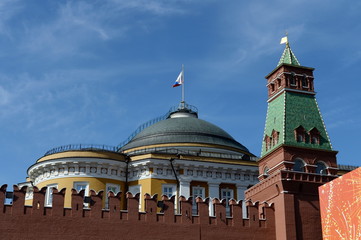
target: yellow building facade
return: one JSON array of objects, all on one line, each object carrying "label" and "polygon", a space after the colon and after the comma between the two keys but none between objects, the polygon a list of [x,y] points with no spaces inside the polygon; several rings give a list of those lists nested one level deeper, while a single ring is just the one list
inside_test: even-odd
[{"label": "yellow building facade", "polygon": [[[90,190],[107,192],[122,193],[121,203],[123,210],[126,206],[124,201],[126,192],[145,194],[145,193],[172,196],[193,197],[194,202],[197,196],[204,198],[234,199],[239,200],[243,199],[245,190],[258,182],[258,169],[255,156],[226,132],[217,126],[206,121],[199,119],[197,111],[193,106],[183,104],[167,113],[165,117],[140,128],[123,144],[117,147],[112,147],[89,145],[69,145],[50,150],[33,165],[28,168],[28,181],[19,185],[28,185],[28,192],[26,196],[26,203],[31,205],[33,185],[39,188],[46,187],[46,206],[52,206],[52,188],[62,189],[66,187],[65,207],[71,207],[71,188],[80,191],[85,190],[84,206],[88,208],[89,204],[86,200]],[[144,202],[140,202],[140,210],[144,209]],[[107,209],[107,196],[103,203]],[[214,211],[210,205],[210,214]]]}]

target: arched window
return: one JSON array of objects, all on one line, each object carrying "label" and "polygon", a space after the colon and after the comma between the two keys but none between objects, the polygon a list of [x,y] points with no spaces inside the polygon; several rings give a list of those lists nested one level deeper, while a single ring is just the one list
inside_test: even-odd
[{"label": "arched window", "polygon": [[293,167],[293,171],[304,172],[305,172],[305,165],[304,161],[300,159],[296,159]]},{"label": "arched window", "polygon": [[263,173],[264,176],[267,177],[269,176],[269,168],[267,167],[265,167]]},{"label": "arched window", "polygon": [[326,175],[327,173],[327,167],[325,163],[321,162],[317,162],[316,164],[317,168],[316,169],[316,173],[323,175]]}]

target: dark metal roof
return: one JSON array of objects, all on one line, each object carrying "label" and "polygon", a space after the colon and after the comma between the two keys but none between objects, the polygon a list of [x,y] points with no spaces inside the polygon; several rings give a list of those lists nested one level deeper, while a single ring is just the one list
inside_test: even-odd
[{"label": "dark metal roof", "polygon": [[130,142],[121,148],[121,150],[126,150],[134,148],[158,144],[175,143],[187,143],[214,144],[233,148],[245,152],[250,152],[247,148],[232,138],[232,136],[217,126],[206,121],[193,117],[180,117],[178,118],[169,118],[159,122],[145,129],[134,137]]}]

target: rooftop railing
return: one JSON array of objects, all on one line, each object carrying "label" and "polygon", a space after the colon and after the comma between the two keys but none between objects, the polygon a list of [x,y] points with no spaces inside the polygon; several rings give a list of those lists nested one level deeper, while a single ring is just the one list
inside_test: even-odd
[{"label": "rooftop railing", "polygon": [[218,153],[202,151],[186,150],[182,150],[174,148],[144,148],[146,149],[142,149],[129,152],[127,154],[131,156],[134,155],[138,155],[152,153],[174,154],[178,154],[192,156],[210,157],[217,158],[230,159],[239,160],[243,160],[256,161],[259,159],[256,157],[251,156],[244,154],[245,155],[239,154]]},{"label": "rooftop railing", "polygon": [[100,151],[117,152],[117,147],[113,146],[104,145],[90,144],[68,144],[70,145],[66,145],[54,148],[46,152],[44,155],[45,156],[53,154],[58,153],[69,151],[83,151],[87,150],[94,151]]},{"label": "rooftop railing", "polygon": [[[204,151],[184,150],[173,148],[147,148],[133,151],[126,153],[130,156],[152,153],[172,154],[176,155],[181,154],[181,155],[194,156],[207,157],[227,159],[257,161],[258,159],[257,157],[249,156],[249,155],[221,153],[208,152]],[[58,153],[70,151],[105,151],[110,152],[119,153],[118,148],[113,146],[102,145],[88,144],[70,144],[66,145],[51,149],[51,150],[47,151],[44,155],[45,156]]]}]

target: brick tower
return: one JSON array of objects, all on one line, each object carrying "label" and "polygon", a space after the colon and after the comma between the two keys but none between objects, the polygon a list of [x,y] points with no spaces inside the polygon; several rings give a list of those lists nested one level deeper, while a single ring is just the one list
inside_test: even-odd
[{"label": "brick tower", "polygon": [[246,199],[262,202],[274,203],[276,220],[276,231],[277,239],[322,239],[322,235],[318,191],[319,186],[335,178],[337,173],[336,151],[332,150],[331,143],[315,98],[313,68],[301,66],[291,49],[287,40],[286,47],[276,68],[266,76],[268,92],[268,107],[261,156],[259,160],[259,183],[246,191]]}]

